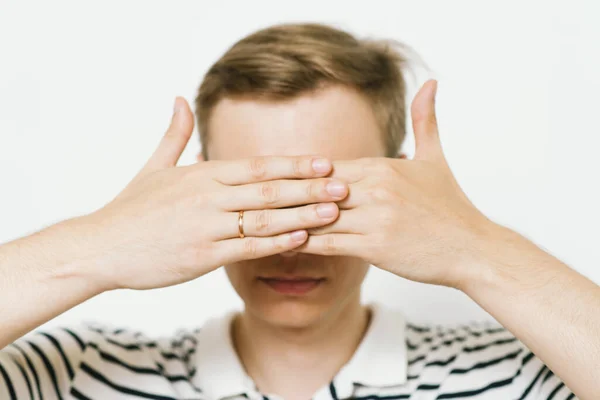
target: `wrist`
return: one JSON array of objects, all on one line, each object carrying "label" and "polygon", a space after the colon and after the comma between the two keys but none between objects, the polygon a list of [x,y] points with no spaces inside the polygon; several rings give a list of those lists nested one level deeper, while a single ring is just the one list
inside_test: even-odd
[{"label": "wrist", "polygon": [[54,244],[62,253],[58,262],[49,270],[50,278],[55,279],[71,281],[81,286],[84,290],[88,291],[91,297],[116,288],[107,272],[108,268],[104,261],[106,241],[103,237],[103,230],[96,220],[93,214],[75,217],[61,222],[51,227],[54,231],[52,238],[59,242]]},{"label": "wrist", "polygon": [[556,264],[549,266],[547,261],[550,256],[532,242],[517,232],[488,220],[477,239],[473,244],[472,259],[463,267],[467,271],[457,288],[478,302],[482,296],[492,295],[492,293],[511,295],[528,292],[545,285],[552,281],[558,272]]},{"label": "wrist", "polygon": [[82,232],[75,220],[68,220],[53,225],[31,235],[10,242],[0,247],[0,300],[2,304],[11,306],[0,308],[0,319],[4,326],[0,333],[0,349],[33,329],[70,309],[103,292],[105,288],[89,270],[89,253],[82,244]]}]

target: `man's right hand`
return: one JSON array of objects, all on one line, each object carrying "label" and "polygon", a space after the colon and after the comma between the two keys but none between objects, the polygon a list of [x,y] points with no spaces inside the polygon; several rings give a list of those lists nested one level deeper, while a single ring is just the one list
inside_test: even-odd
[{"label": "man's right hand", "polygon": [[[94,260],[87,274],[107,290],[117,288],[147,289],[167,286],[191,280],[228,263],[267,256],[291,250],[303,244],[307,237],[306,229],[327,225],[338,217],[338,209],[336,203],[347,196],[349,187],[343,182],[324,177],[331,172],[331,161],[314,156],[288,157],[266,157],[229,161],[209,161],[182,167],[176,165],[193,131],[193,115],[186,101],[178,97],[171,124],[157,149],[142,170],[115,199],[99,210],[89,215],[76,219],[93,248]],[[238,219],[239,210],[244,210],[244,238],[239,238]],[[334,188],[333,193],[328,192],[328,188]]]}]

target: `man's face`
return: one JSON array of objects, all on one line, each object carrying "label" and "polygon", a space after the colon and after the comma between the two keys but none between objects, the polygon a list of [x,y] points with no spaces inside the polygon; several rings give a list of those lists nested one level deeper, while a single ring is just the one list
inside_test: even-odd
[{"label": "man's face", "polygon": [[[384,156],[385,151],[382,137],[369,102],[355,91],[341,86],[332,86],[314,93],[305,94],[287,102],[267,102],[248,99],[222,99],[213,110],[209,128],[210,136],[208,150],[211,159],[228,160],[271,155],[319,155],[328,157],[331,161]],[[307,327],[326,317],[328,313],[339,312],[351,302],[359,302],[360,288],[369,267],[364,261],[353,257],[323,256],[298,253],[286,254],[245,261],[225,266],[227,274],[233,286],[245,303],[246,311],[268,323],[283,327]],[[274,279],[291,277],[312,278],[319,279],[319,283],[307,292],[291,294],[266,283],[265,278]]]}]

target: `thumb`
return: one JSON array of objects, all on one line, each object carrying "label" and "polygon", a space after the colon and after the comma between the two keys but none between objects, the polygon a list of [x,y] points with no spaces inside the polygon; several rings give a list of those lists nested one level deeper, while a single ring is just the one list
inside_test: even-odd
[{"label": "thumb", "polygon": [[437,90],[437,80],[428,80],[421,88],[413,100],[411,107],[411,114],[414,134],[415,136],[415,154],[414,159],[426,159],[433,160],[443,156],[435,111],[435,98]]},{"label": "thumb", "polygon": [[174,109],[170,126],[161,140],[157,148],[146,164],[143,170],[154,170],[175,167],[192,134],[194,126],[194,119],[193,114],[186,100],[181,97],[177,97],[175,101]]}]

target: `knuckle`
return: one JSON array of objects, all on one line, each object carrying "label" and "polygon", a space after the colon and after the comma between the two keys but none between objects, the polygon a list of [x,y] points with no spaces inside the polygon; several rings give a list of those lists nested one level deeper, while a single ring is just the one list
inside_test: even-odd
[{"label": "knuckle", "polygon": [[325,234],[329,232],[329,228],[327,227],[316,227],[314,228],[308,229],[308,231],[309,235],[320,236]]},{"label": "knuckle", "polygon": [[250,160],[248,166],[249,172],[252,178],[257,180],[264,179],[267,173],[267,163],[264,157],[257,157]]},{"label": "knuckle", "polygon": [[297,158],[293,160],[292,161],[292,165],[293,175],[297,177],[301,177],[304,176],[303,171],[303,164],[304,160],[301,158]]},{"label": "knuckle", "polygon": [[373,165],[374,161],[375,163],[375,158],[373,157],[363,157],[359,159],[359,161],[361,164],[366,166]]},{"label": "knuckle", "polygon": [[286,246],[287,242],[284,238],[280,237],[275,237],[271,238],[271,247],[278,252],[285,250],[289,247]]},{"label": "knuckle", "polygon": [[386,250],[385,248],[385,244],[389,239],[389,235],[385,232],[381,231],[373,235],[372,239],[367,244],[366,248],[370,250],[375,254],[385,254]]},{"label": "knuckle", "polygon": [[338,250],[338,246],[334,236],[330,235],[326,236],[324,236],[324,246],[323,251],[324,249],[325,254],[330,255],[336,254]]},{"label": "knuckle", "polygon": [[390,208],[384,207],[380,209],[379,208],[377,218],[378,216],[379,224],[382,228],[396,227],[397,223],[396,216],[394,210]]},{"label": "knuckle", "polygon": [[388,200],[392,197],[392,193],[391,192],[387,187],[381,186],[374,186],[370,191],[370,193],[373,199],[379,201],[383,201],[383,202]]},{"label": "knuckle", "polygon": [[255,237],[250,237],[245,239],[244,244],[244,255],[248,258],[256,258],[256,257],[258,253],[258,241]]},{"label": "knuckle", "polygon": [[[436,116],[437,115],[433,112],[428,112],[425,117],[425,121],[431,126],[429,127],[435,127],[437,123]],[[429,131],[431,132],[434,130],[432,129]]]},{"label": "knuckle", "polygon": [[260,185],[260,195],[263,200],[265,204],[270,205],[275,203],[279,201],[280,197],[280,188],[278,184],[271,182],[267,182]]},{"label": "knuckle", "polygon": [[193,196],[192,207],[196,209],[203,209],[208,205],[212,202],[211,201],[210,196],[206,193],[200,193]]},{"label": "knuckle", "polygon": [[362,165],[364,170],[367,171],[371,170],[376,164],[376,159],[372,157],[365,157],[360,160],[361,165]]},{"label": "knuckle", "polygon": [[175,129],[171,128],[167,130],[164,135],[164,139],[165,139],[168,141],[175,139],[177,139],[180,137],[179,132]]},{"label": "knuckle", "polygon": [[320,183],[316,181],[307,181],[305,188],[305,193],[306,197],[308,200],[312,200],[319,197],[318,196],[318,195],[326,183]]},{"label": "knuckle", "polygon": [[375,158],[372,157],[368,158],[363,158],[363,171],[370,174],[383,175],[383,176],[393,170],[393,167],[387,158]]},{"label": "knuckle", "polygon": [[363,158],[361,162],[362,168],[362,175],[370,177],[378,177],[381,173],[380,164],[380,160],[376,158],[368,157],[370,158]]},{"label": "knuckle", "polygon": [[261,210],[256,212],[255,217],[255,230],[258,232],[268,231],[272,224],[272,212],[269,210]]},{"label": "knuckle", "polygon": [[318,205],[310,205],[312,206],[303,207],[298,210],[298,218],[300,222],[305,223],[310,223],[314,221],[316,221],[320,219],[317,213],[317,209]]},{"label": "knuckle", "polygon": [[387,174],[392,173],[394,170],[392,163],[386,158],[380,158],[376,164],[375,165],[375,169],[383,176],[387,176]]},{"label": "knuckle", "polygon": [[206,241],[204,240],[194,246],[188,253],[184,252],[182,264],[193,268],[211,261],[212,254],[214,253],[214,246],[212,242]]}]

